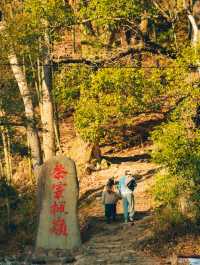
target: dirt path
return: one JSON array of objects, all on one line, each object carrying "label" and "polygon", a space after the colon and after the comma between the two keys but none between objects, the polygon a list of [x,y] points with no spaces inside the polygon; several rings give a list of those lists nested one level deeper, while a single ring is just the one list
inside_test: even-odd
[{"label": "dirt path", "polygon": [[[75,254],[77,259],[72,265],[115,264],[122,264],[126,265],[130,264],[141,265],[156,265],[167,264],[162,258],[153,256],[144,249],[140,251],[142,243],[151,236],[152,216],[152,203],[151,196],[148,192],[154,180],[153,177],[158,167],[154,164],[150,162],[148,152],[150,147],[131,148],[108,155],[103,150],[104,158],[111,162],[111,166],[106,169],[94,172],[90,175],[79,178],[81,207],[79,210],[80,219],[83,230],[83,246]],[[138,184],[135,192],[135,208],[136,212],[134,226],[130,223],[123,225],[122,208],[121,202],[119,202],[117,209],[118,214],[116,223],[107,224],[104,219],[104,210],[101,204],[100,196],[103,188],[106,182],[109,177],[123,175],[128,168],[131,172],[137,170],[139,174]],[[64,126],[69,126],[70,130],[63,129],[68,137],[71,132],[71,123]],[[66,151],[68,145],[70,150],[70,140],[64,144]],[[64,137],[65,142],[69,139]]]},{"label": "dirt path", "polygon": [[[152,227],[152,215],[151,208],[152,204],[151,197],[148,191],[153,182],[153,176],[157,168],[154,164],[149,162],[148,159],[144,158],[145,151],[141,152],[141,150],[129,150],[129,153],[119,154],[111,158],[117,162],[113,163],[110,168],[102,171],[96,172],[81,181],[81,192],[82,194],[90,192],[96,194],[90,202],[80,209],[80,217],[86,221],[86,228],[83,234],[84,243],[82,248],[76,255],[76,261],[73,265],[106,264],[119,264],[152,265],[168,264],[163,259],[151,255],[137,246],[150,237],[152,233],[150,228]],[[133,170],[137,169],[139,173],[138,185],[135,192],[136,212],[134,226],[130,223],[126,224],[123,223],[122,210],[121,202],[119,203],[117,208],[118,216],[117,221],[108,225],[104,219],[104,210],[101,204],[100,196],[102,188],[109,176],[115,176],[123,173],[125,169]]]},{"label": "dirt path", "polygon": [[83,246],[80,251],[76,255],[76,261],[73,265],[88,265],[99,264],[103,265],[110,264],[122,264],[126,265],[130,264],[141,265],[156,265],[167,264],[163,259],[149,255],[147,252],[138,250],[138,246],[151,235],[152,213],[139,211],[136,212],[134,226],[132,223],[124,224],[121,212],[121,205],[118,206],[118,212],[117,221],[110,224],[107,224],[104,219],[103,212],[103,207],[102,207],[99,199],[97,199],[89,205],[83,210],[87,212],[88,220],[87,229],[83,235],[84,243],[83,241]]}]

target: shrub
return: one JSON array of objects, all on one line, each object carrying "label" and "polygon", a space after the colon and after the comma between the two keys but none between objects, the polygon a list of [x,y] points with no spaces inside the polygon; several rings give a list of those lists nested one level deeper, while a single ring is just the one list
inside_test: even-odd
[{"label": "shrub", "polygon": [[158,96],[165,95],[164,87],[159,80],[161,72],[157,70],[147,73],[140,69],[119,68],[106,68],[93,73],[87,82],[83,82],[80,91],[80,98],[77,104],[75,115],[76,127],[81,136],[86,140],[91,141],[98,141],[105,136],[105,128],[114,121],[118,121],[137,115],[146,111],[152,111],[160,109],[163,103],[163,98]]},{"label": "shrub", "polygon": [[80,97],[80,90],[83,83],[88,81],[89,79],[90,74],[91,70],[89,68],[85,67],[76,66],[72,66],[69,68],[63,68],[56,74],[54,82],[53,94],[56,102],[59,107],[59,113],[61,113],[65,112],[68,108],[73,108],[77,105],[76,104]]},{"label": "shrub", "polygon": [[[155,205],[158,214],[158,218],[164,220],[166,216],[165,213],[170,211],[170,218],[168,215],[166,222],[173,223],[182,222],[186,218],[198,220],[200,196],[199,197],[200,183],[200,133],[193,122],[193,118],[196,108],[195,104],[192,105],[190,100],[187,100],[184,104],[173,113],[171,121],[157,128],[152,134],[152,138],[154,142],[154,147],[152,153],[153,160],[162,165],[162,170],[157,174],[154,186],[152,192],[154,197]],[[186,106],[191,106],[188,110],[186,110]]]}]

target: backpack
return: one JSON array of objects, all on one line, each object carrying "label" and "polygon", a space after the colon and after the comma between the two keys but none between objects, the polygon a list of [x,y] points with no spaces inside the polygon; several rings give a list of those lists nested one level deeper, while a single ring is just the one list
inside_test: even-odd
[{"label": "backpack", "polygon": [[137,184],[135,178],[133,178],[127,183],[127,187],[132,191],[134,191],[135,187],[136,189]]}]

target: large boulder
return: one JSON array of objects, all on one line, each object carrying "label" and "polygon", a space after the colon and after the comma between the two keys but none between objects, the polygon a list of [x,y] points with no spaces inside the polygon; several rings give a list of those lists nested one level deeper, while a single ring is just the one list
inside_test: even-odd
[{"label": "large boulder", "polygon": [[78,175],[82,175],[85,173],[85,169],[89,163],[90,164],[91,164],[91,160],[94,159],[100,159],[101,157],[101,152],[98,144],[93,144],[83,141],[80,137],[76,137],[72,142],[70,150],[68,150],[67,155],[75,161],[77,166],[78,174]]}]

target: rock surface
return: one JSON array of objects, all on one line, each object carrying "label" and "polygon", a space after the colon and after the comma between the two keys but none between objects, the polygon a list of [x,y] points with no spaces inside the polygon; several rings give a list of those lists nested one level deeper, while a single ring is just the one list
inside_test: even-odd
[{"label": "rock surface", "polygon": [[38,183],[39,191],[39,202],[40,207],[38,231],[37,235],[36,248],[51,249],[68,249],[70,250],[81,245],[80,232],[77,211],[78,189],[78,185],[75,164],[72,160],[63,155],[61,155],[53,158],[42,165],[38,174],[39,184]]}]

